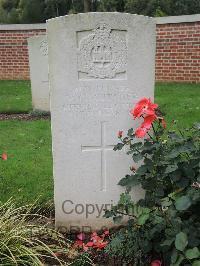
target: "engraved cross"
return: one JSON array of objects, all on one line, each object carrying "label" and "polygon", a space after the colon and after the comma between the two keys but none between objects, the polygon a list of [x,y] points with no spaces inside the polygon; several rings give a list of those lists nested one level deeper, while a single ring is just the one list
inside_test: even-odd
[{"label": "engraved cross", "polygon": [[106,175],[106,167],[107,169],[106,162],[106,152],[110,150],[113,150],[114,146],[115,145],[106,145],[106,131],[105,122],[101,122],[101,145],[99,146],[81,146],[81,147],[82,152],[96,151],[100,151],[101,153],[101,191],[106,191],[106,184],[107,180]]}]

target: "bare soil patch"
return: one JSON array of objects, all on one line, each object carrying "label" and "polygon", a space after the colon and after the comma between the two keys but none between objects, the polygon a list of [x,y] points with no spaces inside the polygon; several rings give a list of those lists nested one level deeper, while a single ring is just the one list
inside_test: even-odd
[{"label": "bare soil patch", "polygon": [[50,114],[46,114],[36,115],[29,113],[21,113],[17,114],[0,114],[0,121],[10,120],[31,121],[43,119],[46,120],[50,119]]}]

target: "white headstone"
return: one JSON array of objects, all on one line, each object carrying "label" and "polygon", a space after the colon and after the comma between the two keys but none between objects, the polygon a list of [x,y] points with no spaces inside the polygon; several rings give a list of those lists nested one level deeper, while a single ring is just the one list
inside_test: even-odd
[{"label": "white headstone", "polygon": [[[52,125],[55,195],[56,225],[71,229],[75,228],[83,230],[88,226],[94,230],[106,226],[113,226],[112,220],[103,218],[104,210],[117,202],[120,194],[124,189],[117,185],[120,179],[127,174],[132,163],[130,157],[126,155],[125,151],[117,152],[113,151],[113,146],[118,143],[117,134],[119,130],[126,130],[134,126],[136,122],[131,117],[129,113],[134,104],[142,97],[149,97],[153,98],[154,90],[155,40],[155,22],[151,18],[129,14],[115,13],[88,13],[66,16],[52,19],[48,21],[49,69],[49,75],[51,91],[51,105]],[[139,188],[133,194],[133,199],[138,200],[143,194]]]},{"label": "white headstone", "polygon": [[48,50],[47,39],[46,35],[40,35],[42,36],[38,36],[30,37],[28,40],[29,58],[30,72],[31,81],[32,101],[33,107],[35,110],[46,111],[50,111],[49,102],[49,91],[48,70]]}]

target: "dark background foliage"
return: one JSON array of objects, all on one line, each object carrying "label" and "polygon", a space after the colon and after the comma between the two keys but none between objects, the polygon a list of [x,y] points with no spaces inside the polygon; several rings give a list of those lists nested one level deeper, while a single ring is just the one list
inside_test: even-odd
[{"label": "dark background foliage", "polygon": [[54,17],[72,13],[87,12],[92,11],[96,11],[113,12],[111,11],[126,12],[140,14],[151,16],[159,16],[182,15],[200,13],[200,0],[27,0],[0,0],[0,23],[39,23],[44,22],[48,19]]}]

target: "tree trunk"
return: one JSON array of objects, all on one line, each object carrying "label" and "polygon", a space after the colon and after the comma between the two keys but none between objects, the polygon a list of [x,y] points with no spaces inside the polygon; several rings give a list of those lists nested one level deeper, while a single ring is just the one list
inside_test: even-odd
[{"label": "tree trunk", "polygon": [[91,8],[91,0],[84,0],[84,12],[90,12]]}]

